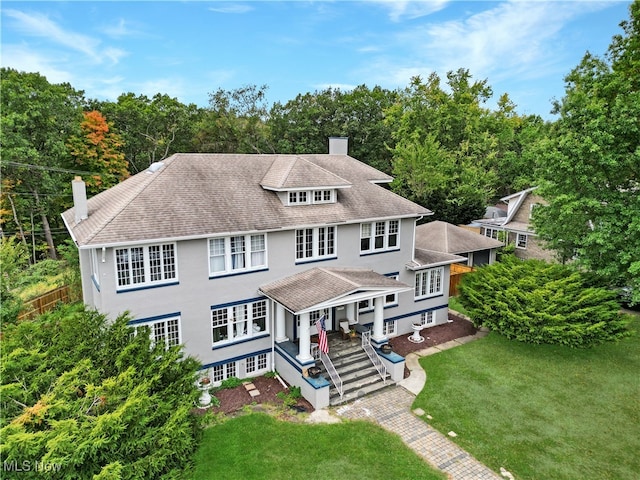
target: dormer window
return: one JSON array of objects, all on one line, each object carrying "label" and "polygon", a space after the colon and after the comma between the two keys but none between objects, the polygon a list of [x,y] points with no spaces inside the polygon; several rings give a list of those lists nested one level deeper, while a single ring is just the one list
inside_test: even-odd
[{"label": "dormer window", "polygon": [[289,191],[287,199],[288,201],[288,205],[301,205],[320,204],[335,203],[336,195],[335,190],[329,189],[324,190],[309,190]]},{"label": "dormer window", "polygon": [[308,195],[306,191],[293,191],[289,192],[289,205],[293,205],[306,204],[308,203]]}]

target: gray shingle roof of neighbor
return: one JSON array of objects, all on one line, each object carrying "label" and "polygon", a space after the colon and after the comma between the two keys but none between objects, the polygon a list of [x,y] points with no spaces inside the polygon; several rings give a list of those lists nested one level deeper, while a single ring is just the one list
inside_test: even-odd
[{"label": "gray shingle roof of neighbor", "polygon": [[468,230],[443,221],[433,221],[416,227],[416,234],[415,246],[418,248],[453,254],[465,253],[494,248],[498,248],[504,245],[502,242]]},{"label": "gray shingle roof of neighbor", "polygon": [[261,286],[259,290],[265,295],[275,300],[294,313],[302,311],[331,300],[340,298],[359,291],[375,290],[379,291],[390,290],[405,290],[411,287],[392,278],[386,277],[369,269],[361,268],[342,268],[338,267],[324,268],[316,267]]},{"label": "gray shingle roof of neighbor", "polygon": [[[277,230],[305,226],[354,222],[386,218],[416,217],[432,214],[428,210],[376,184],[391,182],[391,177],[347,155],[314,154],[310,155],[216,154],[176,154],[164,160],[155,173],[148,170],[137,174],[88,200],[88,218],[76,224],[74,207],[61,214],[78,247],[97,247],[141,242],[196,238],[234,233]],[[339,189],[337,203],[312,205],[285,206],[275,193],[260,185],[266,179],[272,185],[340,187],[345,180],[352,187]],[[296,178],[275,174],[291,163]]]}]

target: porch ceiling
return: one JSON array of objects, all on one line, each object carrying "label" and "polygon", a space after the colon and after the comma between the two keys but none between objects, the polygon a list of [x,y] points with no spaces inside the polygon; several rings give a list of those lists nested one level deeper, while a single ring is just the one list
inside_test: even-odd
[{"label": "porch ceiling", "polygon": [[279,303],[294,314],[298,314],[376,297],[398,293],[412,289],[410,286],[396,280],[377,273],[370,269],[354,268],[321,268],[317,267],[262,286],[258,290],[271,299]]}]

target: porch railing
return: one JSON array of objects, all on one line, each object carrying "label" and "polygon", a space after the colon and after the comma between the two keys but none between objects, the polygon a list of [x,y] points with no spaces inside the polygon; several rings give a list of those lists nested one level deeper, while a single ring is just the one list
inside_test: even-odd
[{"label": "porch railing", "polygon": [[322,362],[326,370],[329,375],[331,380],[339,393],[341,398],[343,397],[343,382],[336,369],[329,357],[329,356],[320,350],[318,350]]},{"label": "porch railing", "polygon": [[382,379],[384,384],[386,384],[387,370],[381,359],[372,346],[370,340],[371,334],[371,330],[362,333],[362,347],[377,370],[380,375]]}]

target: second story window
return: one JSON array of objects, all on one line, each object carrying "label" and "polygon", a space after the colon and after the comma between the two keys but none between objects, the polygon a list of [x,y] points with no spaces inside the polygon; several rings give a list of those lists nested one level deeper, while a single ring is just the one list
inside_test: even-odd
[{"label": "second story window", "polygon": [[440,267],[417,272],[416,271],[415,282],[415,289],[414,296],[416,300],[432,297],[433,296],[442,295],[444,291],[443,288],[444,267]]},{"label": "second story window", "polygon": [[170,282],[177,278],[175,244],[154,245],[116,249],[115,254],[118,289],[124,289],[148,286]]},{"label": "second story window", "polygon": [[210,239],[209,242],[209,272],[210,276],[224,275],[265,268],[267,263],[266,252],[266,242],[264,233],[256,235],[243,235]]},{"label": "second story window", "polygon": [[296,230],[296,261],[302,261],[326,258],[331,258],[335,257],[335,226],[329,226],[325,227],[321,227],[301,229]]},{"label": "second story window", "polygon": [[362,254],[378,252],[388,250],[395,250],[399,248],[399,220],[390,220],[388,221],[380,221],[361,224],[360,246],[360,250]]}]

